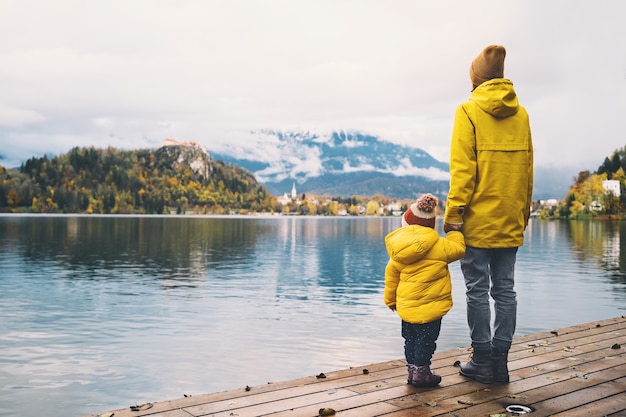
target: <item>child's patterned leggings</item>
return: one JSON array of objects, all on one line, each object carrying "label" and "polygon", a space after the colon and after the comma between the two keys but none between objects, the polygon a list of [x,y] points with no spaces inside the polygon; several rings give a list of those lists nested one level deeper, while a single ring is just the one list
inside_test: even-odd
[{"label": "child's patterned leggings", "polygon": [[405,357],[408,364],[413,364],[417,366],[426,366],[431,364],[431,359],[436,349],[436,344],[441,328],[441,318],[425,324],[415,324],[402,321],[402,336],[405,340],[404,349],[405,347]]}]

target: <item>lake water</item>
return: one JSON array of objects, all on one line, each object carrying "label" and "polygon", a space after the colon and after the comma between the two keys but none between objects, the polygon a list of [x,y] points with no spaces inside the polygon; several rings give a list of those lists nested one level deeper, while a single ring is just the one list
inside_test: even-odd
[{"label": "lake water", "polygon": [[[280,381],[403,357],[399,318],[381,302],[386,258],[383,236],[400,225],[400,218],[113,216],[4,216],[0,216],[0,417],[82,416],[133,405]],[[563,222],[532,220],[527,231],[526,245],[519,250],[516,273],[519,307],[517,336],[626,314],[626,222]],[[438,350],[468,346],[463,282],[458,261],[452,265],[454,307],[444,319]]]}]

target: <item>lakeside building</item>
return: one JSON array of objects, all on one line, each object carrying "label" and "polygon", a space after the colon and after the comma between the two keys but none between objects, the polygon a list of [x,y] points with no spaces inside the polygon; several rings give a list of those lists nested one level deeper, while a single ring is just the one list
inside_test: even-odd
[{"label": "lakeside building", "polygon": [[[611,194],[616,197],[619,198],[621,194],[620,187],[620,181],[614,180],[603,180],[602,183],[603,188],[607,194]],[[599,202],[595,200],[590,203],[589,209],[592,211],[600,211],[604,209],[603,205]]]},{"label": "lakeside building", "polygon": [[617,197],[620,197],[621,193],[620,190],[620,181],[616,180],[604,180],[603,182],[602,180],[602,185],[605,191],[612,194]]},{"label": "lakeside building", "polygon": [[284,206],[292,202],[294,202],[298,204],[300,203],[297,196],[297,192],[295,182],[293,182],[292,190],[291,191],[290,195],[286,192],[281,196],[277,197],[277,201],[282,205]]}]

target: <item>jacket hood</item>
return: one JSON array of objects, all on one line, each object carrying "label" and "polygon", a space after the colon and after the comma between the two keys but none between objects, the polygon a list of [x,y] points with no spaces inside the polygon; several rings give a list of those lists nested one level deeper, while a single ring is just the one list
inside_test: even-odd
[{"label": "jacket hood", "polygon": [[516,114],[519,108],[518,98],[514,89],[513,84],[510,80],[501,78],[496,78],[483,83],[475,89],[469,99],[480,107],[484,111],[495,117],[501,118],[505,118]]},{"label": "jacket hood", "polygon": [[386,236],[385,241],[389,257],[393,260],[402,264],[411,264],[422,258],[439,240],[439,235],[437,231],[431,228],[418,225],[409,225],[398,228]]}]

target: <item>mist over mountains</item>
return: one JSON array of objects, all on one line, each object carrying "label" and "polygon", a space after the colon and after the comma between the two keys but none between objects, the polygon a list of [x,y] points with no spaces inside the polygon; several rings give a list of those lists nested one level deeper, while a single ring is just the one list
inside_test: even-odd
[{"label": "mist over mountains", "polygon": [[[444,198],[449,188],[449,164],[437,160],[420,148],[395,144],[365,133],[340,131],[323,134],[311,132],[284,132],[267,130],[251,133],[255,140],[251,140],[248,146],[225,147],[218,150],[208,148],[212,159],[219,160],[239,166],[253,173],[258,182],[266,186],[269,192],[277,196],[290,192],[294,183],[299,194],[306,193],[329,196],[350,196],[354,195],[371,196],[377,194],[392,198],[411,199],[422,193],[429,192]],[[536,169],[534,199],[562,198],[569,188],[571,175],[549,169]]]}]

